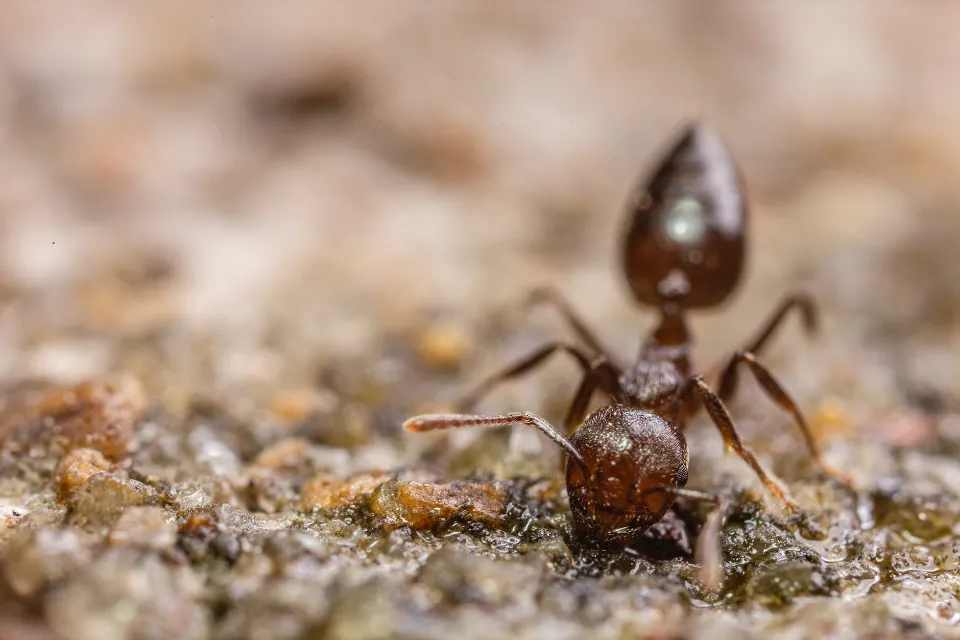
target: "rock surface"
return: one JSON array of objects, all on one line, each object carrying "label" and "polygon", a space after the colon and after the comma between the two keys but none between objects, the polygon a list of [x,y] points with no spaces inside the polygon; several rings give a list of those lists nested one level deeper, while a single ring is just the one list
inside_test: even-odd
[{"label": "rock surface", "polygon": [[[455,2],[317,2],[64,3],[6,0],[0,12],[0,637],[60,640],[183,638],[371,639],[378,638],[960,638],[960,260],[960,106],[956,3],[821,3]],[[784,482],[805,515],[784,515],[705,420],[690,425],[690,487],[724,496],[730,506],[720,537],[723,582],[705,590],[693,555],[708,509],[682,501],[628,552],[600,552],[574,538],[555,447],[534,430],[518,428],[410,435],[399,427],[412,413],[442,409],[487,374],[547,342],[574,338],[550,310],[521,304],[533,286],[556,285],[623,361],[633,356],[652,315],[632,307],[619,267],[624,205],[640,171],[683,120],[696,116],[714,124],[740,161],[751,202],[750,271],[729,308],[691,318],[703,370],[746,340],[789,290],[809,289],[822,306],[822,331],[809,340],[791,320],[763,357],[808,415],[829,461],[854,476],[855,494],[825,479],[806,458],[793,425],[745,378],[731,410],[745,441]],[[575,366],[560,358],[494,392],[479,407],[485,411],[531,410],[559,424],[578,383]]]}]

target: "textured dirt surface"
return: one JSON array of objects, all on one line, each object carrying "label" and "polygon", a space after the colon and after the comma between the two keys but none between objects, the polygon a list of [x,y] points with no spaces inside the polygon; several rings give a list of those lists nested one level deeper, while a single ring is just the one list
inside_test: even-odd
[{"label": "textured dirt surface", "polygon": [[[835,8],[766,3],[508,2],[314,2],[54,3],[23,0],[0,5],[0,634],[10,638],[365,638],[890,637],[960,637],[956,538],[960,530],[960,261],[960,111],[958,5],[854,2]],[[444,405],[488,371],[567,331],[547,309],[524,311],[518,303],[534,285],[557,285],[625,360],[635,353],[651,315],[631,305],[617,260],[626,199],[641,170],[686,119],[710,121],[729,143],[745,174],[753,213],[749,276],[731,306],[693,319],[704,368],[741,343],[786,292],[804,287],[821,301],[823,329],[810,339],[793,323],[764,358],[805,408],[832,462],[852,474],[861,491],[851,496],[810,467],[792,424],[746,382],[731,410],[746,440],[788,487],[808,518],[786,517],[706,421],[690,426],[691,486],[728,497],[732,505],[722,533],[725,581],[716,592],[703,589],[690,553],[706,512],[682,503],[630,553],[602,554],[577,544],[557,475],[559,451],[536,432],[519,428],[416,435],[399,430],[406,416]],[[530,410],[560,421],[578,379],[575,365],[559,361],[489,396],[485,411]]]}]

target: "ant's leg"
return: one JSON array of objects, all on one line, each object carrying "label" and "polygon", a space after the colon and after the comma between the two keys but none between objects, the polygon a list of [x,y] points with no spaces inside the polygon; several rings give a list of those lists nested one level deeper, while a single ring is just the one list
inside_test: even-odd
[{"label": "ant's leg", "polygon": [[756,353],[760,352],[784,320],[787,314],[793,309],[797,309],[801,316],[804,328],[809,334],[817,331],[819,324],[819,316],[816,301],[809,293],[797,292],[786,297],[780,304],[767,322],[762,330],[749,342],[744,350]]},{"label": "ant's leg", "polygon": [[722,578],[722,553],[719,542],[721,527],[726,516],[727,504],[722,498],[698,491],[680,488],[659,486],[645,489],[640,493],[647,493],[662,492],[700,502],[712,504],[714,508],[704,523],[699,533],[696,546],[695,557],[700,566],[700,579],[706,589],[713,590],[719,586]]},{"label": "ant's leg", "polygon": [[586,477],[590,477],[590,471],[576,449],[569,441],[544,419],[538,415],[526,412],[516,412],[495,416],[490,416],[459,414],[428,414],[412,417],[404,422],[403,426],[407,431],[422,432],[472,426],[504,426],[518,423],[535,427],[564,449],[567,454],[584,472]]},{"label": "ant's leg", "polygon": [[731,366],[735,367],[741,363],[746,364],[756,380],[769,398],[775,402],[779,407],[791,415],[801,432],[811,457],[829,476],[850,488],[854,486],[852,478],[845,472],[833,466],[823,458],[822,453],[802,412],[795,402],[767,368],[757,360],[755,354],[748,352],[736,352],[731,361]]},{"label": "ant's leg", "polygon": [[591,400],[595,392],[602,389],[616,402],[621,402],[623,394],[619,384],[619,372],[611,366],[605,357],[601,356],[592,363],[589,371],[585,372],[564,421],[565,433],[569,436],[577,430],[585,418]]},{"label": "ant's leg", "polygon": [[597,390],[599,386],[599,381],[595,371],[592,370],[585,373],[564,420],[564,426],[566,434],[572,434],[585,418],[590,401]]},{"label": "ant's leg", "polygon": [[681,410],[677,422],[678,426],[683,430],[691,419],[698,414],[703,405],[699,395],[692,386],[684,389],[681,399]]},{"label": "ant's leg", "polygon": [[786,494],[783,488],[763,469],[750,450],[744,446],[737,433],[729,413],[720,398],[709,387],[700,376],[693,376],[690,381],[698,391],[703,404],[712,420],[720,432],[727,447],[734,450],[754,471],[765,487],[791,511],[797,509],[796,505]]},{"label": "ant's leg", "polygon": [[546,344],[533,353],[484,380],[457,402],[456,407],[461,411],[469,411],[488,393],[501,382],[518,377],[534,369],[545,362],[551,355],[558,351],[564,351],[573,356],[584,371],[589,371],[592,358],[585,353],[579,347],[557,342],[551,342]]},{"label": "ant's leg", "polygon": [[[577,430],[584,420],[590,401],[600,385],[600,381],[595,370],[590,370],[585,373],[579,386],[564,420],[564,428],[565,432],[568,436],[573,434]],[[561,460],[560,470],[562,475],[566,467],[566,460]]]},{"label": "ant's leg", "polygon": [[531,306],[535,304],[547,303],[557,310],[565,322],[570,325],[577,337],[597,355],[607,356],[610,352],[604,347],[594,331],[590,329],[574,310],[563,295],[556,289],[552,287],[539,287],[530,292],[525,300],[525,306]]},{"label": "ant's leg", "polygon": [[[810,295],[803,293],[796,293],[783,300],[760,331],[740,351],[759,354],[769,342],[776,330],[781,326],[787,315],[792,309],[796,309],[800,312],[804,327],[808,333],[814,333],[818,327],[818,315],[816,303]],[[722,400],[727,401],[732,397],[736,389],[738,380],[735,354],[727,363],[721,375],[718,387],[718,394]]]},{"label": "ant's leg", "polygon": [[586,371],[569,409],[564,422],[566,433],[570,434],[584,421],[591,398],[596,391],[601,389],[611,397],[616,403],[626,403],[619,381],[619,373],[603,355],[591,362],[590,369]]}]

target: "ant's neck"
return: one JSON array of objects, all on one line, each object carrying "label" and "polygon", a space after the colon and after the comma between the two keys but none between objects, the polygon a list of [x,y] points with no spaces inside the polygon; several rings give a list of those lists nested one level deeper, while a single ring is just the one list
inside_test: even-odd
[{"label": "ant's neck", "polygon": [[661,314],[660,323],[642,347],[641,358],[653,361],[669,361],[673,363],[681,374],[685,376],[689,375],[691,367],[690,362],[690,353],[692,345],[692,338],[687,326],[685,309],[677,303],[665,303],[661,308]]}]

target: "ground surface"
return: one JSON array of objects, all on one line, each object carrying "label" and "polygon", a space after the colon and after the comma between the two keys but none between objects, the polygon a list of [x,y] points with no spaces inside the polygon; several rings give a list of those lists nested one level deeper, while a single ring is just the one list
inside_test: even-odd
[{"label": "ground surface", "polygon": [[[956,536],[960,522],[960,331],[957,325],[960,223],[960,87],[952,76],[960,57],[956,4],[847,3],[832,12],[768,3],[467,2],[233,3],[211,3],[3,3],[0,14],[0,367],[3,392],[0,413],[0,636],[12,638],[519,638],[960,636]],[[832,461],[852,473],[862,490],[851,497],[810,468],[791,425],[747,383],[732,410],[748,441],[811,517],[807,523],[785,517],[705,422],[691,425],[691,486],[725,495],[734,502],[722,534],[726,581],[716,593],[703,590],[686,550],[704,514],[682,505],[637,554],[594,554],[574,543],[564,495],[556,491],[557,452],[537,434],[518,429],[433,437],[400,432],[403,418],[449,400],[484,373],[566,331],[546,309],[525,314],[516,304],[532,286],[551,283],[568,295],[618,352],[633,354],[651,318],[630,305],[616,260],[624,201],[640,170],[684,118],[713,122],[741,161],[753,205],[750,276],[728,309],[694,319],[704,366],[740,342],[787,291],[804,286],[821,300],[823,331],[811,340],[793,323],[765,358],[804,406]],[[487,399],[488,411],[529,409],[559,420],[576,381],[574,366],[560,361]]]}]

